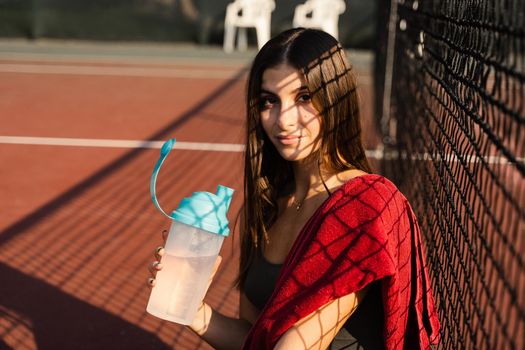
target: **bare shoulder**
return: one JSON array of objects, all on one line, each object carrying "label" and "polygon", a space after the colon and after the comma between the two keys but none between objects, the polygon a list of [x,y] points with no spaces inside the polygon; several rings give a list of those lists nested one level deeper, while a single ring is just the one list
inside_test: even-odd
[{"label": "bare shoulder", "polygon": [[341,184],[343,184],[354,178],[370,174],[366,172],[358,169],[348,169],[337,174],[336,176],[339,182],[340,180]]},{"label": "bare shoulder", "polygon": [[361,170],[357,169],[350,169],[338,173],[333,176],[330,183],[329,187],[332,192],[338,189],[353,179],[356,178],[367,175],[369,175],[369,173],[367,173]]}]

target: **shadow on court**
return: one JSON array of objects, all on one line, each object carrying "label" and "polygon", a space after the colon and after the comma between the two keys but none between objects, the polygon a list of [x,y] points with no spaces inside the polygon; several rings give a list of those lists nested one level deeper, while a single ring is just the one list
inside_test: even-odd
[{"label": "shadow on court", "polygon": [[30,330],[34,339],[34,345],[40,349],[80,349],[84,348],[97,349],[131,348],[152,349],[171,349],[169,345],[160,340],[156,335],[101,309],[80,300],[40,280],[33,278],[6,265],[0,263],[0,274],[4,282],[0,288],[3,311],[9,310],[8,316],[13,321],[11,333],[7,335],[12,341],[13,347],[5,343],[0,343],[1,348],[12,349],[28,348],[27,339],[20,325],[13,324],[19,321],[28,320],[26,325]]}]

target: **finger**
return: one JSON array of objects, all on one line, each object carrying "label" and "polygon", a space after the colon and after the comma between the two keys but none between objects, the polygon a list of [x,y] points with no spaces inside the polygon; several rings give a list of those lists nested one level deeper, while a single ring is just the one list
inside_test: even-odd
[{"label": "finger", "polygon": [[162,265],[159,261],[155,261],[151,263],[150,263],[148,267],[148,269],[153,276],[154,278],[156,274],[156,273],[161,270],[163,266]]},{"label": "finger", "polygon": [[154,255],[157,259],[161,260],[160,259],[164,254],[164,247],[160,246],[159,246],[155,249],[154,254]]},{"label": "finger", "polygon": [[155,286],[156,282],[155,278],[148,278],[147,283],[148,287],[153,288]]},{"label": "finger", "polygon": [[222,256],[219,255],[216,260],[214,266],[213,271],[213,275],[215,274],[219,267],[222,261]]},{"label": "finger", "polygon": [[168,230],[164,229],[162,232],[162,237],[164,242],[166,242],[169,232]]}]

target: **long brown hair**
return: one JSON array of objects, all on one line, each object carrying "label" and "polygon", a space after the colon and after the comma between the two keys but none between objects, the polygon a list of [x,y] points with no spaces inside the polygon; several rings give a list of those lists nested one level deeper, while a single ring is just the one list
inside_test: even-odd
[{"label": "long brown hair", "polygon": [[343,48],[337,40],[325,32],[312,29],[297,28],[283,32],[266,43],[254,59],[248,79],[246,102],[247,113],[245,163],[243,220],[241,224],[241,245],[240,270],[237,282],[242,290],[248,269],[255,255],[260,252],[262,240],[268,241],[267,231],[277,218],[277,199],[283,195],[294,179],[291,163],[282,158],[265,133],[260,122],[260,112],[259,99],[261,91],[263,73],[266,69],[285,63],[295,68],[303,74],[315,108],[321,113],[321,134],[320,147],[312,156],[322,163],[325,168],[334,173],[354,168],[369,172],[371,170],[362,145],[359,108],[355,79]]}]

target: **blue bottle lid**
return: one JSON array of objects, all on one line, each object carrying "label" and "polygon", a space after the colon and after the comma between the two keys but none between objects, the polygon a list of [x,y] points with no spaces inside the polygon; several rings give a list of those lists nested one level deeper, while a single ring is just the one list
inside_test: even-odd
[{"label": "blue bottle lid", "polygon": [[160,153],[160,157],[156,164],[150,180],[150,191],[153,203],[162,213],[171,219],[175,220],[194,227],[225,236],[228,236],[230,232],[228,225],[229,223],[226,215],[230,205],[234,190],[225,186],[218,185],[216,194],[208,192],[195,192],[189,197],[183,199],[176,210],[169,215],[160,207],[156,195],[156,181],[160,167],[171,150],[176,141],[175,139],[170,139],[163,144]]}]

